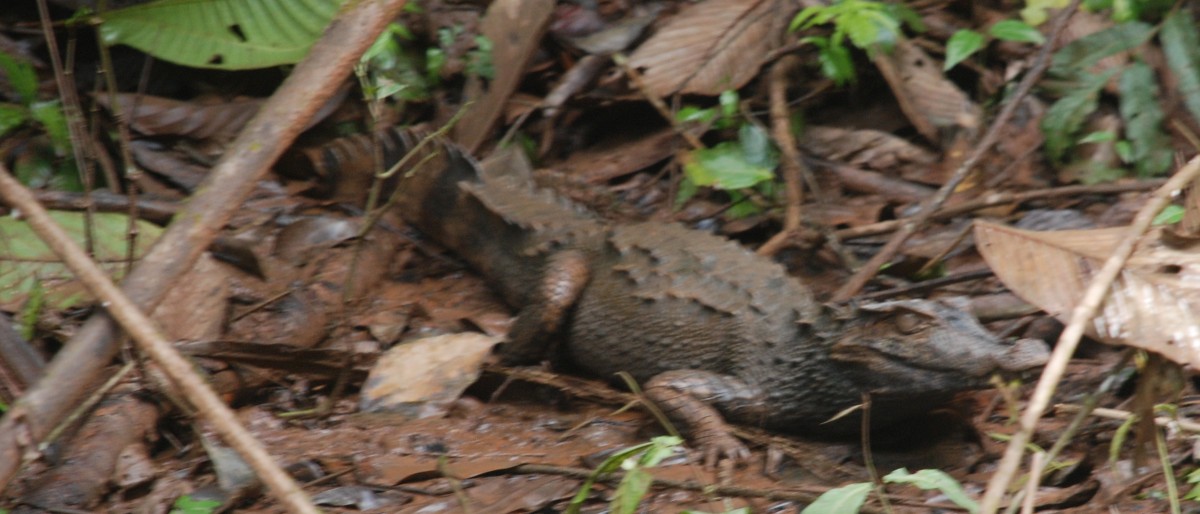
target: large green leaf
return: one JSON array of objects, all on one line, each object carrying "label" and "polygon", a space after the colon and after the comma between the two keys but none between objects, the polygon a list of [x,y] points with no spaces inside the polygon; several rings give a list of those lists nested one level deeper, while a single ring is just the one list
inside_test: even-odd
[{"label": "large green leaf", "polygon": [[307,52],[336,12],[343,0],[162,0],[103,13],[100,29],[106,43],[112,45],[128,45],[165,60],[192,67],[227,69],[231,70],[261,68],[298,62]]},{"label": "large green leaf", "polygon": [[1169,136],[1163,129],[1165,115],[1160,106],[1158,100],[1160,94],[1154,71],[1146,64],[1140,61],[1135,61],[1123,72],[1119,82],[1120,90],[1120,113],[1125,122],[1125,134],[1132,144],[1132,152],[1131,161],[1141,177],[1161,176],[1171,167],[1173,160],[1173,152]]},{"label": "large green leaf", "polygon": [[37,77],[32,65],[25,61],[16,58],[0,51],[0,71],[4,72],[11,88],[16,94],[20,102],[26,105],[36,100],[38,84]]},{"label": "large green leaf", "polygon": [[937,489],[953,502],[973,514],[979,512],[979,506],[964,490],[959,482],[944,472],[936,469],[922,469],[915,473],[909,473],[907,469],[901,467],[884,477],[884,482],[910,484],[926,490]]},{"label": "large green leaf", "polygon": [[[82,287],[59,259],[36,235],[25,221],[11,216],[0,218],[0,306],[12,308],[18,305],[40,284],[46,291],[46,306],[54,309],[68,307],[87,298]],[[128,219],[124,214],[98,213],[93,216],[92,241],[95,261],[116,280],[125,267]],[[54,211],[50,213],[53,219],[67,231],[76,244],[85,245],[84,218],[83,213]],[[138,234],[134,254],[135,260],[145,253],[162,232],[162,228],[140,220],[137,226]]]},{"label": "large green leaf", "polygon": [[1049,74],[1055,77],[1070,77],[1088,73],[1089,69],[1102,59],[1134,48],[1146,42],[1154,33],[1154,26],[1141,22],[1127,22],[1077,39],[1065,46],[1054,54]]},{"label": "large green leaf", "polygon": [[873,488],[872,484],[868,482],[854,483],[827,491],[803,510],[801,514],[854,514],[858,512]]},{"label": "large green leaf", "polygon": [[1186,11],[1180,11],[1172,14],[1164,20],[1160,39],[1166,60],[1178,81],[1178,93],[1182,98],[1184,103],[1194,120],[1200,120],[1200,34],[1191,15]]},{"label": "large green leaf", "polygon": [[1081,129],[1088,116],[1097,109],[1100,91],[1117,70],[1111,70],[1097,75],[1089,75],[1083,78],[1081,85],[1053,104],[1046,112],[1040,124],[1046,139],[1044,146],[1050,159],[1057,162],[1065,161],[1067,151],[1073,146],[1077,132]]},{"label": "large green leaf", "polygon": [[29,119],[29,114],[27,109],[19,105],[7,103],[0,103],[0,137],[22,125]]}]

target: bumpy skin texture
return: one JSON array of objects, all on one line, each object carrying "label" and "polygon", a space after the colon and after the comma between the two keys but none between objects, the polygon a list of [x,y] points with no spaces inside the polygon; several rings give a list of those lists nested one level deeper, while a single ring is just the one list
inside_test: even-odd
[{"label": "bumpy skin texture", "polygon": [[722,418],[791,432],[856,430],[855,422],[823,423],[871,394],[873,421],[886,423],[924,412],[958,391],[986,387],[993,372],[1022,372],[1040,367],[1047,358],[1046,348],[1037,342],[1004,343],[985,330],[971,316],[949,306],[925,300],[907,300],[860,306],[856,311],[839,314],[817,304],[808,289],[776,263],[723,238],[673,224],[649,222],[612,226],[545,191],[538,191],[525,176],[486,171],[452,148],[443,147],[439,156],[402,181],[399,208],[405,220],[455,252],[479,271],[519,312],[505,352],[506,361],[564,360],[595,375],[608,377],[623,370],[645,384],[646,394],[689,431],[710,460],[719,456],[744,458],[748,451],[728,434]]}]

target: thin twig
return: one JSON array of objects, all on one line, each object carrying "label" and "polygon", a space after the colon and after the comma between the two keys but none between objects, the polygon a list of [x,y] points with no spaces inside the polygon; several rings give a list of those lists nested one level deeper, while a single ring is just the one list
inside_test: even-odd
[{"label": "thin twig", "polygon": [[948,285],[988,278],[994,274],[990,268],[983,268],[953,274],[908,285],[861,295],[857,297],[855,301],[877,301],[895,297],[915,294],[936,289]]},{"label": "thin twig", "polygon": [[1033,514],[1036,503],[1036,498],[1039,484],[1041,480],[1041,472],[1045,458],[1045,452],[1035,452],[1031,459],[1031,475],[1026,485],[1024,501],[1022,507],[1022,514]]},{"label": "thin twig", "polygon": [[120,370],[110,378],[92,394],[52,431],[39,444],[47,445],[55,441],[77,421],[89,413],[102,400],[105,395],[119,384],[134,368],[134,364],[130,362],[122,366]]},{"label": "thin twig", "polygon": [[[1194,433],[1200,433],[1200,423],[1181,419],[1176,419],[1164,416],[1159,416],[1154,419],[1155,424],[1161,427],[1173,426],[1184,431]],[[1121,421],[1126,421],[1134,415],[1132,413],[1124,410],[1107,408],[1092,408],[1089,413],[1097,417]],[[1055,411],[1060,411],[1068,413],[1079,412],[1088,412],[1086,405],[1082,406],[1073,404],[1058,404],[1054,406]]]},{"label": "thin twig", "polygon": [[918,230],[924,227],[969,173],[998,140],[1000,134],[1024,99],[1049,66],[1052,51],[1071,14],[1078,6],[1081,0],[1073,0],[1056,18],[1050,35],[1037,56],[1032,67],[1023,78],[1000,112],[990,125],[987,132],[968,157],[961,163],[952,176],[938,191],[935,195],[922,203],[920,213],[904,221],[900,229],[877,254],[858,270],[832,297],[833,301],[842,302],[848,300],[860,291],[899,251],[907,240]]},{"label": "thin twig", "polygon": [[791,118],[787,101],[788,78],[790,71],[800,64],[799,58],[793,55],[787,55],[774,64],[770,73],[770,106],[771,134],[783,157],[780,168],[783,176],[787,201],[783,229],[757,249],[759,255],[773,256],[787,244],[801,229],[804,192],[802,181],[807,170],[797,148],[797,144],[791,129]]},{"label": "thin twig", "polygon": [[85,245],[88,254],[92,255],[94,251],[94,210],[90,204],[89,196],[94,187],[94,170],[88,155],[94,153],[89,145],[92,139],[88,138],[83,117],[83,113],[74,82],[74,64],[73,60],[75,41],[73,28],[68,44],[68,61],[65,66],[60,56],[58,44],[46,0],[38,0],[37,4],[41,26],[54,73],[56,86],[62,103],[62,109],[66,122],[72,153],[83,181],[84,213],[85,220],[83,226]]},{"label": "thin twig", "polygon": [[[974,200],[942,209],[934,214],[933,219],[947,219],[964,213],[1000,205],[1019,203],[1040,199],[1092,194],[1114,194],[1153,190],[1165,183],[1165,179],[1154,179],[1121,183],[1088,185],[1077,185],[1043,189],[1014,193],[991,193]],[[834,232],[841,240],[846,240],[883,234],[894,231],[906,223],[906,220],[891,220],[863,226],[845,229]]]},{"label": "thin twig", "polygon": [[620,53],[616,53],[612,55],[613,62],[618,65],[629,78],[632,83],[671,126],[675,132],[681,136],[693,149],[702,149],[706,146],[693,134],[680,124],[670,109],[661,98],[653,94],[645,85],[640,73],[628,64],[628,58]]}]

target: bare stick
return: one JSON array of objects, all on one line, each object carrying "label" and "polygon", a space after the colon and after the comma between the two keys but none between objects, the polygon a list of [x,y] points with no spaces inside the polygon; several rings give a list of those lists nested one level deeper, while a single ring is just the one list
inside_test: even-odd
[{"label": "bare stick", "polygon": [[1136,216],[1125,237],[1092,280],[1081,301],[1074,309],[1070,320],[1059,339],[1033,394],[1019,422],[1019,429],[1010,439],[1004,455],[989,483],[981,504],[981,514],[995,514],[1006,490],[1017,472],[1023,455],[1025,446],[1030,440],[1038,421],[1045,411],[1058,384],[1065,372],[1067,364],[1078,345],[1086,325],[1093,317],[1105,298],[1112,283],[1133,251],[1137,242],[1149,227],[1154,218],[1171,200],[1174,194],[1184,189],[1195,177],[1200,176],[1200,155],[1190,161],[1153,194]]},{"label": "bare stick", "polygon": [[[1117,194],[1127,192],[1146,191],[1158,188],[1165,182],[1164,178],[1121,183],[1067,186],[1012,193],[1008,192],[991,193],[974,200],[951,206],[940,210],[934,214],[934,219],[945,219],[961,214],[994,206],[1018,203],[1039,199],[1092,194]],[[839,238],[845,240],[882,234],[896,230],[904,224],[905,220],[891,220],[840,230],[834,232]]]},{"label": "bare stick", "polygon": [[770,74],[770,110],[772,135],[783,157],[780,168],[783,175],[787,201],[783,229],[764,244],[756,251],[761,255],[772,256],[779,252],[801,229],[802,217],[802,206],[804,201],[803,176],[806,167],[797,149],[796,141],[791,131],[791,118],[788,110],[787,97],[788,73],[800,63],[799,58],[793,55],[787,55],[773,65]]},{"label": "bare stick", "polygon": [[628,65],[628,58],[620,52],[612,55],[613,60],[626,74],[635,88],[639,90],[646,99],[671,126],[674,131],[679,135],[694,149],[701,149],[706,147],[698,137],[679,123],[672,111],[661,98],[653,94],[645,86],[640,72]]},{"label": "bare stick", "polygon": [[[1174,426],[1181,430],[1192,433],[1200,433],[1200,423],[1183,419],[1174,419],[1164,416],[1156,416],[1154,422],[1157,426],[1164,427]],[[1121,421],[1126,421],[1134,415],[1128,411],[1108,408],[1094,408],[1090,410],[1091,414],[1096,417]],[[1086,410],[1086,407],[1073,404],[1059,404],[1055,406],[1055,410],[1067,413],[1077,413]]]},{"label": "bare stick", "polygon": [[1063,31],[1071,14],[1078,8],[1080,0],[1073,0],[1056,18],[1050,35],[1037,56],[1034,64],[1023,78],[982,139],[955,171],[951,178],[938,191],[935,195],[922,204],[919,214],[904,222],[899,230],[878,253],[864,265],[840,288],[833,294],[832,301],[843,302],[857,294],[878,271],[899,252],[905,242],[919,229],[925,226],[968,174],[997,141],[1002,128],[1006,126],[1023,99],[1049,66],[1051,55],[1058,37]]}]

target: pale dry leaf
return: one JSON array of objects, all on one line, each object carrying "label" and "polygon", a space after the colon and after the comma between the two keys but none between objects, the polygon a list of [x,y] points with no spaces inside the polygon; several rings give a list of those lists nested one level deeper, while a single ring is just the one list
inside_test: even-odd
[{"label": "pale dry leaf", "polygon": [[889,84],[901,108],[917,130],[929,141],[938,142],[942,140],[941,136],[948,131],[952,133],[963,131],[970,133],[977,129],[980,124],[981,110],[959,88],[943,74],[940,63],[914,44],[905,40],[899,40],[891,53],[879,52],[875,59],[875,63]]},{"label": "pale dry leaf", "polygon": [[501,338],[475,333],[461,333],[428,337],[397,345],[381,356],[371,371],[360,395],[360,410],[367,412],[395,412],[412,419],[439,416],[445,413],[462,392],[478,378],[482,366],[493,346],[500,342]]},{"label": "pale dry leaf", "polygon": [[[1143,238],[1125,268],[1114,283],[1099,312],[1087,327],[1088,336],[1107,343],[1133,346],[1158,353],[1178,363],[1200,369],[1200,253],[1174,249],[1160,243],[1161,230],[1153,230]],[[1126,228],[1040,232],[1026,231],[991,223],[976,221],[975,237],[980,252],[996,274],[1014,293],[1066,323],[1091,280],[1126,233]]]},{"label": "pale dry leaf", "polygon": [[628,60],[631,66],[642,69],[645,87],[652,95],[665,96],[676,93],[716,95],[726,90],[739,88],[755,76],[763,61],[777,45],[777,36],[793,4],[776,0],[708,0],[684,9],[633,53]]}]

